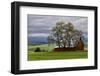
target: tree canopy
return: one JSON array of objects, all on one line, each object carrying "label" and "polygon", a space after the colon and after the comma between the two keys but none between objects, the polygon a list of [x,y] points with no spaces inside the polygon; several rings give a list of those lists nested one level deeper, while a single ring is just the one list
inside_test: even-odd
[{"label": "tree canopy", "polygon": [[82,32],[76,29],[75,29],[74,25],[70,22],[66,23],[62,21],[58,21],[60,22],[57,22],[55,27],[53,27],[49,36],[48,35],[48,40],[49,44],[53,43],[57,43],[55,44],[60,48],[70,47],[74,47],[82,36]]}]

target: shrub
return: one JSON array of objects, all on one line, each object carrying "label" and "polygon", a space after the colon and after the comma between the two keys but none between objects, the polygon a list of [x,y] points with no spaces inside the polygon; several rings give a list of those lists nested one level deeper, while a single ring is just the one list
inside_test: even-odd
[{"label": "shrub", "polygon": [[37,47],[34,52],[41,52],[41,49],[38,47]]}]

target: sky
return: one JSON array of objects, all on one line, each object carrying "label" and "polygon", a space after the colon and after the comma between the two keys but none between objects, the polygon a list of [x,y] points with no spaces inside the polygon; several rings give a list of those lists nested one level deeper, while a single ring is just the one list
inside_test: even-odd
[{"label": "sky", "polygon": [[39,15],[29,14],[27,15],[28,27],[28,37],[48,37],[48,35],[49,35],[51,30],[56,24],[56,22],[60,21],[64,21],[66,23],[71,22],[74,26],[75,28],[82,31],[83,32],[87,33],[88,25],[88,18],[87,17],[75,16],[62,16],[48,15]]}]

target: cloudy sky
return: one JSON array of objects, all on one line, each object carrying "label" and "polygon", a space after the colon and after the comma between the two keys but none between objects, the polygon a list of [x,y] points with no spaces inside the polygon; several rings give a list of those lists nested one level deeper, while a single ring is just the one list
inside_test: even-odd
[{"label": "cloudy sky", "polygon": [[60,16],[46,15],[39,15],[29,14],[27,15],[28,25],[28,37],[42,37],[40,36],[45,37],[47,37],[49,35],[50,31],[52,28],[53,27],[55,26],[56,22],[60,21],[64,21],[65,23],[70,22],[75,26],[75,28],[84,32],[87,33],[88,26],[87,28],[88,24],[88,18],[86,17],[72,16]]}]

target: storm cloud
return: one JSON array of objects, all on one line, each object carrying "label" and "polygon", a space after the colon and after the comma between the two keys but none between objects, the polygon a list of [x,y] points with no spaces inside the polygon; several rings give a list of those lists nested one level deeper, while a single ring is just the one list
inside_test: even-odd
[{"label": "storm cloud", "polygon": [[27,15],[28,27],[28,36],[31,37],[29,36],[36,37],[41,37],[39,36],[47,37],[49,34],[53,26],[54,27],[56,24],[56,22],[60,21],[64,21],[66,23],[70,22],[74,25],[76,29],[81,30],[83,32],[87,33],[88,25],[88,18],[87,17],[73,16],[62,16],[48,15],[39,15],[29,14]]}]

